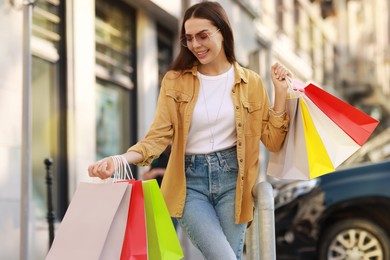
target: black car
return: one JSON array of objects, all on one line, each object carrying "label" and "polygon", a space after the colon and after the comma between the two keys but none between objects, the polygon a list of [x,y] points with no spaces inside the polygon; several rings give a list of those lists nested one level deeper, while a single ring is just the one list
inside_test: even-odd
[{"label": "black car", "polygon": [[337,171],[309,181],[297,181],[281,185],[275,187],[275,219],[276,227],[275,231],[276,241],[277,259],[311,259],[330,260],[347,259],[390,260],[390,159],[379,163],[369,164]]}]

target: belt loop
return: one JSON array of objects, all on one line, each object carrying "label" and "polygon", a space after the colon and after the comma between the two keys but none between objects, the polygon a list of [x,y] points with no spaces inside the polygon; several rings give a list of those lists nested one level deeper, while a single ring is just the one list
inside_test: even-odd
[{"label": "belt loop", "polygon": [[223,162],[223,160],[221,152],[222,152],[224,151],[219,151],[217,152],[216,153],[216,154],[220,163],[221,166]]},{"label": "belt loop", "polygon": [[191,155],[191,164],[194,165],[195,161],[195,156],[197,155]]}]

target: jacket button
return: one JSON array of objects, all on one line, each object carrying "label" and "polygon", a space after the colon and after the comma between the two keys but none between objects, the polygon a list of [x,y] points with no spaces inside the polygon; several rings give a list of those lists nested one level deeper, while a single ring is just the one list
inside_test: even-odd
[{"label": "jacket button", "polygon": [[233,88],[232,93],[235,93],[235,89],[234,90]]},{"label": "jacket button", "polygon": [[243,162],[243,159],[238,160],[241,162]]},{"label": "jacket button", "polygon": [[180,96],[176,96],[176,99],[179,100],[180,100]]},{"label": "jacket button", "polygon": [[239,106],[236,106],[237,111],[239,108]]},{"label": "jacket button", "polygon": [[241,146],[243,144],[240,142],[238,142],[238,145]]},{"label": "jacket button", "polygon": [[241,176],[241,180],[244,180],[244,176]]},{"label": "jacket button", "polygon": [[241,127],[243,125],[240,123],[238,123],[238,127]]}]

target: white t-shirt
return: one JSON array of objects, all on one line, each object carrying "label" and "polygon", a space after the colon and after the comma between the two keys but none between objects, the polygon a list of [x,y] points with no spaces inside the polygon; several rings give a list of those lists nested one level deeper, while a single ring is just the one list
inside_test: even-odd
[{"label": "white t-shirt", "polygon": [[200,87],[197,101],[193,113],[186,146],[186,154],[206,154],[211,152],[223,150],[232,147],[236,144],[236,134],[234,109],[231,92],[234,82],[234,67],[232,66],[228,71],[220,75],[214,76],[210,76],[204,75],[198,72],[197,74],[200,81]]}]

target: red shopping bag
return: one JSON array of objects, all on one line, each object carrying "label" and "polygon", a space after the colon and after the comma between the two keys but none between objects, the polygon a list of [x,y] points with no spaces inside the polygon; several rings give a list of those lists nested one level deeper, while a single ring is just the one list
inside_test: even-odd
[{"label": "red shopping bag", "polygon": [[144,198],[142,186],[142,181],[138,181],[134,179],[128,181],[132,186],[132,190],[130,204],[128,211],[128,217],[127,222],[126,229],[123,242],[121,255],[120,260],[147,260],[148,258],[147,238],[146,229],[146,222],[145,211]]},{"label": "red shopping bag", "polygon": [[341,128],[358,144],[362,146],[367,140],[375,129],[379,123],[379,121],[373,118],[354,107],[345,102],[330,94],[318,87],[313,84],[310,84],[304,88],[304,94],[331,119]]}]

